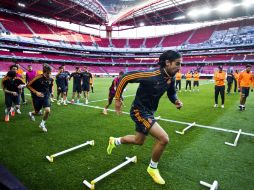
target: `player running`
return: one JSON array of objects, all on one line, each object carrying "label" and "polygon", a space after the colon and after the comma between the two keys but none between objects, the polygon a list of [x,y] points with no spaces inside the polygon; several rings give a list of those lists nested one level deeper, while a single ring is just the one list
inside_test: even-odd
[{"label": "player running", "polygon": [[51,75],[52,68],[48,65],[46,63],[43,67],[43,74],[39,75],[27,84],[27,88],[31,91],[34,110],[33,112],[29,112],[29,116],[34,122],[35,120],[34,116],[38,114],[43,107],[44,109],[44,114],[41,122],[39,126],[40,127],[42,131],[47,132],[47,129],[45,123],[48,118],[50,111],[51,104],[50,99],[51,94],[53,90],[53,83],[54,81]]},{"label": "player running", "polygon": [[136,134],[117,138],[111,137],[109,139],[109,144],[107,150],[108,154],[111,154],[113,148],[122,144],[129,144],[142,145],[149,133],[154,138],[155,142],[152,152],[152,157],[149,165],[147,171],[156,183],[161,184],[165,184],[164,179],[160,175],[159,171],[157,168],[160,158],[165,148],[169,141],[169,137],[162,127],[159,125],[154,117],[154,113],[156,112],[160,99],[166,91],[169,99],[179,110],[182,106],[182,102],[177,98],[175,87],[175,82],[174,78],[176,73],[180,70],[181,64],[181,55],[177,52],[170,50],[162,54],[159,59],[159,63],[160,68],[152,70],[142,71],[134,71],[123,75],[116,90],[115,98],[116,110],[117,114],[121,113],[121,96],[125,87],[129,83],[139,83],[135,99],[132,105],[130,112],[131,117],[136,125]]},{"label": "player running", "polygon": [[[21,114],[20,109],[20,96],[21,90],[25,85],[25,83],[21,78],[17,77],[17,75],[15,71],[8,71],[7,75],[3,78],[2,82],[2,86],[5,96],[5,107],[6,105],[5,114],[5,122],[8,122],[9,120],[9,115],[11,111],[11,116],[14,116],[15,114],[15,108],[17,111],[17,113]],[[14,106],[14,107],[11,106],[15,105]]]}]

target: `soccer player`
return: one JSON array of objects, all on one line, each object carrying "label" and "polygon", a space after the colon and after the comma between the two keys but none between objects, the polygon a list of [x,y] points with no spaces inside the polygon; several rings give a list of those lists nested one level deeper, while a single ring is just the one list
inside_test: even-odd
[{"label": "soccer player", "polygon": [[[59,71],[57,75],[56,76],[57,92],[57,102],[58,100],[57,104],[59,105],[64,104],[62,105],[67,105],[66,99],[67,93],[66,95],[67,91],[67,87],[68,88],[67,84],[68,76],[64,71],[64,70],[63,66],[60,66],[59,69]],[[60,102],[59,97],[61,94],[61,100]]]},{"label": "soccer player", "polygon": [[[17,113],[21,114],[20,109],[20,89],[22,89],[25,85],[25,83],[21,78],[17,77],[17,75],[15,71],[8,71],[7,75],[3,78],[2,83],[2,87],[5,94],[5,103],[6,107],[5,112],[5,121],[8,122],[9,120],[9,114],[11,111],[11,115],[14,116],[15,114],[15,110],[16,108],[17,112]],[[15,109],[13,108],[12,109],[13,104],[14,104]]]},{"label": "soccer player", "polygon": [[124,73],[125,72],[121,71],[119,72],[119,76],[113,79],[112,83],[109,89],[108,103],[105,107],[103,111],[103,114],[107,115],[107,111],[108,107],[112,104],[113,99],[115,95],[116,89],[120,80],[120,79]]},{"label": "soccer player", "polygon": [[191,93],[191,83],[192,75],[189,70],[186,74],[186,85],[185,91],[186,93],[187,89],[189,85],[189,90]]},{"label": "soccer player", "polygon": [[[17,66],[17,70],[16,73],[17,71],[17,76],[23,80],[24,78],[24,73],[22,69],[21,69],[19,64],[17,63],[15,63],[16,68]],[[26,104],[27,103],[25,99],[24,90],[25,89],[19,89],[21,90],[21,94],[22,104]]]},{"label": "soccer player", "polygon": [[235,70],[234,75],[234,79],[233,77],[234,83],[234,92],[235,94],[238,88],[238,83],[239,75],[240,75],[238,71],[239,70]]},{"label": "soccer player", "polygon": [[32,79],[36,77],[36,71],[33,70],[31,65],[28,65],[27,69],[28,71],[26,73],[26,83],[29,83]]},{"label": "soccer player", "polygon": [[200,76],[197,70],[196,70],[193,76],[194,80],[193,85],[193,93],[195,91],[195,87],[196,87],[198,92],[199,92],[199,80]]},{"label": "soccer player", "polygon": [[117,138],[111,137],[109,139],[109,144],[107,148],[108,154],[111,154],[113,148],[122,144],[129,144],[142,145],[149,133],[154,138],[155,142],[152,152],[152,157],[149,165],[147,171],[156,183],[161,184],[165,184],[164,179],[160,175],[159,171],[157,168],[160,158],[165,148],[169,141],[169,137],[162,127],[159,125],[154,117],[154,113],[156,112],[158,105],[160,99],[166,91],[169,99],[179,110],[182,106],[182,102],[177,98],[175,87],[175,81],[174,77],[181,67],[181,55],[177,52],[170,50],[168,50],[161,55],[159,59],[159,68],[153,70],[129,72],[122,77],[116,90],[115,99],[116,112],[121,114],[121,108],[122,104],[121,100],[121,96],[125,87],[129,83],[139,83],[139,85],[134,102],[133,103],[130,112],[131,117],[136,125],[136,134]]},{"label": "soccer player", "polygon": [[223,68],[224,67],[220,66],[218,67],[219,71],[215,72],[214,76],[215,84],[215,102],[214,107],[217,108],[218,106],[218,97],[220,93],[221,96],[221,108],[224,108],[225,94],[225,84],[226,74],[223,70]]},{"label": "soccer player", "polygon": [[227,81],[227,93],[228,95],[231,91],[232,86],[234,79],[233,70],[230,70],[227,74],[227,79],[226,77]]},{"label": "soccer player", "polygon": [[181,91],[181,83],[182,75],[180,71],[180,69],[176,74],[175,78],[176,76],[176,88],[180,93]]},{"label": "soccer player", "polygon": [[90,78],[90,85],[92,93],[94,93],[94,75],[92,73],[92,78]]},{"label": "soccer player", "polygon": [[245,110],[245,106],[246,100],[249,95],[250,87],[252,85],[254,78],[253,79],[253,74],[251,72],[252,65],[248,64],[246,66],[246,70],[240,73],[239,78],[239,85],[241,94],[240,101],[239,110],[241,111]]},{"label": "soccer player", "polygon": [[34,110],[33,112],[29,112],[29,116],[34,122],[35,120],[34,116],[38,114],[43,107],[44,109],[44,114],[41,122],[39,126],[40,127],[42,131],[47,132],[47,129],[45,124],[50,112],[51,102],[50,103],[50,98],[52,91],[53,87],[53,83],[54,81],[51,75],[52,68],[48,65],[46,63],[43,67],[43,74],[39,75],[27,84],[27,88],[31,91]]},{"label": "soccer player", "polygon": [[82,90],[84,94],[85,104],[88,104],[89,93],[90,89],[90,80],[92,77],[92,75],[89,71],[88,73],[88,69],[87,66],[84,66],[84,71],[80,74],[82,74]]},{"label": "soccer player", "polygon": [[68,97],[68,91],[69,87],[68,89],[69,84],[70,72],[66,70],[65,69],[65,65],[62,65],[63,69],[63,72],[66,76],[66,87],[67,85],[66,94],[66,101]]},{"label": "soccer player", "polygon": [[76,71],[72,73],[71,74],[69,79],[70,81],[73,76],[73,91],[71,103],[74,104],[75,93],[77,92],[77,103],[79,103],[81,91],[81,83],[82,75],[80,71],[80,68],[78,67],[76,67]]}]

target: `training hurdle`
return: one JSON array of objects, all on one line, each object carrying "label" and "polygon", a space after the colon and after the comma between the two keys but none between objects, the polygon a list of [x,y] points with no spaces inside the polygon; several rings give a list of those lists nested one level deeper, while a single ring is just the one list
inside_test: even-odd
[{"label": "training hurdle", "polygon": [[127,157],[126,158],[125,157],[126,161],[110,170],[103,174],[91,181],[91,183],[90,183],[86,180],[83,181],[84,186],[85,185],[92,190],[95,189],[95,183],[96,183],[113,173],[120,169],[126,165],[132,162],[135,163],[137,162],[137,157],[135,156],[131,158]]},{"label": "training hurdle", "polygon": [[236,137],[234,143],[225,142],[225,144],[231,146],[236,147],[242,131],[241,128],[238,132]]},{"label": "training hurdle", "polygon": [[209,190],[217,190],[218,188],[218,182],[216,181],[213,182],[213,184],[209,184],[203,181],[200,181],[200,184],[209,188],[211,189]]},{"label": "training hurdle", "polygon": [[196,125],[195,121],[194,123],[189,124],[189,126],[188,126],[181,131],[174,131],[178,134],[184,135],[187,130]]},{"label": "training hurdle", "polygon": [[46,158],[49,162],[53,162],[54,160],[54,158],[67,153],[83,147],[89,145],[94,146],[94,140],[90,140],[92,141],[88,141],[84,143],[74,147],[68,149],[57,153],[49,156],[46,156]]}]

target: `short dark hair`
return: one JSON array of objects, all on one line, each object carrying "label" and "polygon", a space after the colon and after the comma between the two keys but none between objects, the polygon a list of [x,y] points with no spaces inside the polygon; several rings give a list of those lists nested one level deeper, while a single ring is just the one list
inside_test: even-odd
[{"label": "short dark hair", "polygon": [[52,67],[50,65],[46,64],[44,64],[43,69],[43,73],[50,72],[52,71]]},{"label": "short dark hair", "polygon": [[221,66],[222,65],[218,66],[218,69],[222,70],[224,68]]},{"label": "short dark hair", "polygon": [[16,72],[14,71],[8,71],[7,76],[11,78],[17,77],[16,76]]},{"label": "short dark hair", "polygon": [[173,61],[182,57],[180,53],[176,51],[170,50],[169,50],[165,52],[160,55],[158,65],[161,67],[165,67],[166,63],[166,60],[171,61]]},{"label": "short dark hair", "polygon": [[78,70],[80,68],[78,66],[74,69]]},{"label": "short dark hair", "polygon": [[125,72],[121,71],[120,70],[119,75],[123,75],[124,73]]},{"label": "short dark hair", "polygon": [[248,67],[252,67],[252,65],[251,64],[247,64],[246,67],[247,68]]},{"label": "short dark hair", "polygon": [[63,69],[63,66],[60,66],[59,69]]},{"label": "short dark hair", "polygon": [[15,65],[11,65],[9,69],[10,70],[12,70],[14,67],[18,69],[19,68]]}]

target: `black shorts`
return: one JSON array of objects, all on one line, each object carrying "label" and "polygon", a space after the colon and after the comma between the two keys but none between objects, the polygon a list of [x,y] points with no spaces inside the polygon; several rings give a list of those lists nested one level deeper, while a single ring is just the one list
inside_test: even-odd
[{"label": "black shorts", "polygon": [[248,97],[249,95],[250,87],[241,87],[241,92],[243,97]]},{"label": "black shorts", "polygon": [[[67,92],[68,88],[68,86],[58,86],[57,89],[59,93],[63,93]],[[60,89],[59,90],[59,88],[60,88]]]},{"label": "black shorts", "polygon": [[13,103],[15,105],[20,105],[20,94],[17,95],[19,96],[15,96],[11,94],[7,93],[5,93],[5,104],[7,108],[12,107]]},{"label": "black shorts", "polygon": [[90,89],[90,84],[88,82],[87,84],[83,84],[82,87],[82,91],[88,91],[89,93]]},{"label": "black shorts", "polygon": [[34,110],[37,112],[39,112],[42,108],[51,107],[50,97],[48,96],[41,98],[42,97],[38,97],[34,95],[33,97],[32,95],[32,99]]},{"label": "black shorts", "polygon": [[199,86],[199,81],[194,81],[193,84],[193,86]]},{"label": "black shorts", "polygon": [[81,93],[81,85],[77,84],[73,84],[73,92],[76,92]]},{"label": "black shorts", "polygon": [[133,121],[135,122],[136,126],[136,131],[145,135],[148,135],[149,131],[156,121],[156,120],[153,115],[147,112],[134,107],[133,105],[130,111],[130,115]]}]

